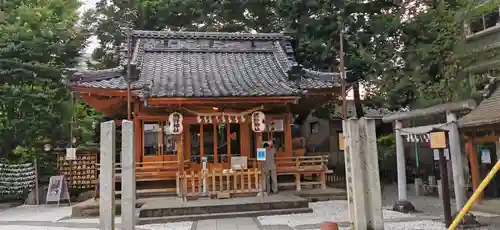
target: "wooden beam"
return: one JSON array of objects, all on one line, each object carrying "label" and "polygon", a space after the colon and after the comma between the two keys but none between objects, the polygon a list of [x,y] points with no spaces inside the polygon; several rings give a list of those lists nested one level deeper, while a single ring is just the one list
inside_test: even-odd
[{"label": "wooden beam", "polygon": [[498,136],[486,136],[488,137],[483,137],[469,138],[473,140],[473,143],[494,143],[499,140],[500,137]]},{"label": "wooden beam", "polygon": [[184,173],[184,150],[183,152],[184,146],[184,137],[181,133],[178,138],[177,145],[178,146],[177,150],[178,166],[178,170],[181,175]]},{"label": "wooden beam", "polygon": [[284,128],[285,136],[285,151],[287,156],[291,156],[293,155],[292,138],[292,127],[291,129],[292,121],[292,115],[290,111],[290,107],[288,105],[287,110],[287,114],[285,118],[285,130]]},{"label": "wooden beam", "polygon": [[474,148],[473,139],[468,137],[466,145],[467,149],[469,153],[469,159],[470,163],[471,173],[472,186],[474,191],[478,188],[480,181],[479,167],[478,163],[477,154]]},{"label": "wooden beam", "polygon": [[217,136],[218,132],[217,127],[217,123],[214,119],[213,124],[213,143],[214,159],[214,163],[218,163],[218,155],[217,148],[218,143]]},{"label": "wooden beam", "polygon": [[221,97],[219,98],[154,98],[148,99],[148,104],[153,105],[160,105],[183,104],[210,104],[231,103],[250,103],[248,102],[255,103],[297,103],[299,98],[300,97]]},{"label": "wooden beam", "polygon": [[184,143],[185,147],[184,146],[185,155],[191,162],[191,140],[190,125],[188,124],[183,124],[184,128],[183,126]]},{"label": "wooden beam", "polygon": [[201,158],[205,157],[204,156],[204,124],[201,123],[200,126],[200,161],[201,163]]},{"label": "wooden beam", "polygon": [[[118,96],[125,97],[127,96],[127,92],[126,90],[106,89],[95,88],[79,87],[71,87],[70,89],[75,92],[79,93],[81,95],[91,95],[110,96]],[[132,91],[132,96],[138,97],[135,95]],[[124,98],[121,100],[125,100]]]},{"label": "wooden beam", "polygon": [[[227,159],[230,164],[231,162],[231,134],[230,125],[229,121],[226,121],[226,130],[227,134],[225,135],[227,135],[226,140],[227,138]],[[241,131],[241,128],[240,129]]]},{"label": "wooden beam", "polygon": [[141,134],[141,130],[140,121],[137,115],[135,114],[139,113],[139,102],[136,101],[134,104],[134,120],[133,118],[134,126],[135,139],[134,137],[135,144],[135,158],[136,162],[141,162],[141,139],[142,141]]}]

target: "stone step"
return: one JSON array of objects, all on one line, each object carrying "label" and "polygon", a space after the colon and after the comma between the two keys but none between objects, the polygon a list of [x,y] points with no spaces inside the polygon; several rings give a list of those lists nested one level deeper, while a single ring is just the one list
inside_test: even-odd
[{"label": "stone step", "polygon": [[285,197],[274,198],[272,197],[261,200],[258,198],[254,197],[252,198],[235,198],[223,200],[215,200],[211,199],[194,201],[189,201],[186,205],[178,206],[172,206],[163,201],[160,200],[154,203],[149,202],[142,207],[140,211],[140,217],[165,217],[170,216],[193,215],[224,213],[247,212],[257,211],[276,210],[304,208],[309,208],[309,203],[305,198],[293,197],[289,198]]},{"label": "stone step", "polygon": [[282,215],[302,213],[310,213],[314,211],[310,208],[292,208],[290,209],[286,209],[264,210],[254,211],[238,212],[216,213],[199,214],[185,215],[174,216],[156,217],[149,217],[139,218],[138,224],[146,224],[165,223],[169,222],[192,221],[210,219],[234,218],[239,217],[251,217],[271,215]]}]

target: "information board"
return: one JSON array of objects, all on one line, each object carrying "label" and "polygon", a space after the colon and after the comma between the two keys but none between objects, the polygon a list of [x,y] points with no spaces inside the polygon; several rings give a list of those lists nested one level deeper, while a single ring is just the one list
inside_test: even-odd
[{"label": "information board", "polygon": [[57,202],[59,206],[59,204],[61,200],[68,200],[69,203],[70,201],[70,196],[67,184],[65,179],[64,176],[53,176],[51,177],[50,178],[49,185],[46,200],[46,204],[50,202]]},{"label": "information board", "polygon": [[491,164],[492,160],[491,162],[491,155],[489,150],[487,149],[482,149],[481,152],[481,162],[487,164]]},{"label": "information board", "polygon": [[266,159],[266,148],[257,148],[257,160],[260,161],[265,161]]}]

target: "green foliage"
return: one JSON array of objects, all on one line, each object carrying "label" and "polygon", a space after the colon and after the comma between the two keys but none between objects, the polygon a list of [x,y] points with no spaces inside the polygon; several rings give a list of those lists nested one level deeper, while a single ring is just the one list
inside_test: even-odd
[{"label": "green foliage", "polygon": [[68,138],[70,115],[68,108],[69,94],[65,84],[64,69],[74,67],[77,63],[77,58],[88,37],[88,30],[78,25],[78,18],[77,10],[80,5],[78,0],[14,0],[4,2],[0,7],[0,98],[0,139],[0,156],[5,156],[14,162],[31,161],[35,155],[43,160],[45,154],[42,149],[45,143],[52,142],[53,146],[55,141]]},{"label": "green foliage", "polygon": [[[399,12],[400,6],[389,0],[362,2],[355,0],[340,1],[320,0],[249,1],[237,0],[209,0],[205,1],[189,0],[139,0],[131,2],[121,2],[107,3],[110,1],[101,0],[93,15],[88,17],[101,44],[92,55],[98,64],[92,66],[97,69],[114,67],[118,65],[120,48],[124,40],[124,26],[132,25],[134,29],[145,30],[163,30],[215,31],[238,32],[289,32],[295,37],[297,44],[295,51],[297,61],[306,67],[326,71],[338,71],[339,32],[344,31],[345,59],[346,65],[353,73],[349,81],[372,84],[378,77],[388,69],[387,65],[392,65],[397,51],[401,46],[394,37],[398,34],[400,14],[391,12]],[[100,19],[92,24],[94,18]],[[355,101],[359,102],[358,94]]]},{"label": "green foliage", "polygon": [[388,135],[382,136],[377,139],[377,144],[379,155],[379,159],[382,160],[386,160],[392,158],[396,155],[396,145],[395,136],[394,134],[390,134]]},{"label": "green foliage", "polygon": [[468,99],[477,86],[471,83],[470,78],[475,78],[477,83],[483,81],[484,75],[471,74],[468,69],[482,60],[488,60],[498,55],[498,51],[482,49],[472,49],[465,39],[464,23],[475,15],[481,14],[498,8],[498,4],[487,4],[475,9],[475,1],[469,0],[461,0],[459,1],[437,1],[427,2],[427,10],[416,13],[416,11],[409,15],[410,20],[401,21],[399,38],[402,48],[398,55],[403,62],[390,68],[387,72],[382,74],[376,86],[379,87],[371,94],[372,98],[378,105],[383,104],[395,110],[402,107],[419,108],[457,100]]},{"label": "green foliage", "polygon": [[[394,134],[390,134],[388,135],[382,136],[377,139],[377,144],[379,164],[379,170],[386,173],[392,174],[396,172],[395,166],[396,164],[396,147],[395,136]],[[390,180],[390,178],[383,178],[386,180]]]},{"label": "green foliage", "polygon": [[[372,86],[368,92],[371,105],[388,107],[392,109],[422,107],[444,102],[467,98],[477,85],[471,85],[469,78],[479,78],[477,82],[482,82],[482,75],[468,77],[467,69],[481,58],[486,60],[497,54],[490,51],[468,49],[465,43],[463,25],[466,20],[499,6],[495,0],[476,8],[474,0],[440,1],[368,1],[348,0],[344,1],[314,0],[255,1],[213,0],[202,1],[190,0],[156,0],[116,1],[112,3],[102,0],[92,14],[87,15],[87,24],[91,25],[102,45],[92,54],[97,63],[93,67],[98,69],[118,66],[120,47],[124,40],[124,27],[129,26],[143,30],[179,30],[202,31],[253,32],[289,32],[296,38],[297,45],[295,49],[297,60],[306,67],[327,71],[338,71],[339,43],[339,33],[344,32],[345,60],[346,68],[352,72],[347,80],[355,86],[359,84]],[[361,108],[358,95],[355,93],[357,108]],[[318,110],[332,107],[327,104]]]},{"label": "green foliage", "polygon": [[314,116],[318,118],[327,120],[332,119],[333,116],[337,105],[332,101],[326,103],[320,107],[315,109],[313,113]]}]

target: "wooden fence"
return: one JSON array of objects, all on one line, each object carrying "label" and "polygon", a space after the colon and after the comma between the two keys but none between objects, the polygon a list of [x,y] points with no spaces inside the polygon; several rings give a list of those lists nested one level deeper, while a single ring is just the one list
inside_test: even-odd
[{"label": "wooden fence", "polygon": [[[195,197],[206,196],[216,196],[220,193],[226,193],[232,195],[256,193],[261,192],[261,187],[262,179],[260,170],[258,169],[249,168],[244,170],[226,170],[216,169],[209,171],[208,170],[202,171],[189,170],[182,173],[177,173],[177,192],[179,196]],[[203,178],[206,182],[206,187],[205,194],[203,194]],[[184,193],[181,193],[181,189],[183,189]]]}]

